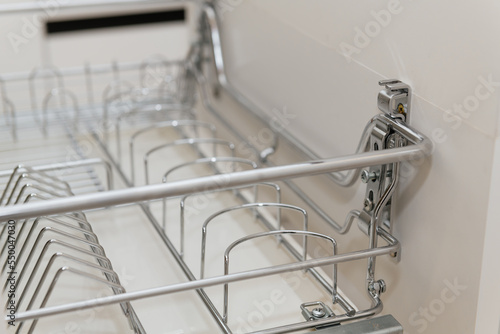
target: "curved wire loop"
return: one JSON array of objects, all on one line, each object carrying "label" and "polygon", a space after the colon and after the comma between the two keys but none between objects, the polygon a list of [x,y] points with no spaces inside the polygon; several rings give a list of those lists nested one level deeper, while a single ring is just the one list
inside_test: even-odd
[{"label": "curved wire loop", "polygon": [[[237,246],[247,241],[262,237],[278,235],[302,235],[306,239],[309,237],[315,237],[324,239],[329,241],[332,243],[333,253],[332,255],[336,255],[337,248],[337,244],[334,238],[316,232],[291,230],[282,230],[278,231],[271,231],[254,234],[238,239],[228,246],[224,254],[224,275],[229,275],[229,256],[231,251]],[[227,282],[224,286],[224,300],[223,319],[227,324],[228,318],[228,296],[229,292]],[[335,303],[337,295],[337,264],[333,264],[333,269],[332,278],[333,286],[332,301]],[[304,253],[302,261],[306,261],[306,251]]]},{"label": "curved wire loop", "polygon": [[[202,227],[201,258],[200,274],[200,278],[204,278],[205,271],[205,267],[206,249],[207,239],[208,225],[216,218],[222,215],[233,211],[247,209],[251,209],[267,207],[273,207],[287,210],[291,210],[296,211],[302,214],[303,218],[303,227],[304,231],[308,231],[308,215],[306,211],[300,207],[288,204],[278,203],[249,203],[224,209],[217,212],[208,217],[205,221]],[[302,257],[304,261],[307,253],[307,238],[303,237],[303,248]]]}]

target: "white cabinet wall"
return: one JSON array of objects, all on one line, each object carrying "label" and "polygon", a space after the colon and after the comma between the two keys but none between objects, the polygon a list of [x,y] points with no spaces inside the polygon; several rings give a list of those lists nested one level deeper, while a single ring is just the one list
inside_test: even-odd
[{"label": "white cabinet wall", "polygon": [[[389,78],[399,79],[411,85],[414,91],[410,124],[434,140],[435,148],[432,158],[403,167],[403,182],[396,220],[395,235],[402,243],[402,261],[398,264],[381,264],[380,276],[388,282],[388,292],[384,299],[384,312],[393,314],[403,325],[406,333],[499,333],[500,307],[496,301],[500,296],[498,284],[500,244],[498,240],[499,224],[498,214],[499,184],[498,98],[500,90],[500,44],[496,42],[500,33],[500,4],[490,1],[411,1],[407,0],[371,1],[327,1],[237,1],[232,8],[224,10],[223,33],[230,80],[268,112],[284,108],[295,117],[288,128],[324,157],[353,153],[365,122],[376,113],[377,80]],[[338,208],[342,212],[360,204],[360,196]]]}]

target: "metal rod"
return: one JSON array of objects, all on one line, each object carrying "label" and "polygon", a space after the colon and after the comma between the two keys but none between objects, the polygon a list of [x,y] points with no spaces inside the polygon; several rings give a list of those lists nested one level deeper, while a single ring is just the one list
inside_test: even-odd
[{"label": "metal rod", "polygon": [[[301,208],[293,205],[278,203],[248,203],[224,209],[217,212],[208,217],[203,224],[202,229],[201,253],[200,270],[200,278],[204,278],[205,265],[206,249],[206,242],[208,230],[208,224],[216,218],[221,215],[237,210],[252,208],[252,209],[259,208],[267,207],[283,209],[299,212],[303,215],[303,227],[304,231],[308,231],[308,219],[307,212]],[[307,251],[307,240],[308,239],[304,238],[303,247],[303,252],[302,257],[300,260],[304,261],[306,259]]]},{"label": "metal rod", "polygon": [[[45,244],[35,265],[31,271],[31,273],[24,288],[24,291],[22,291],[17,302],[17,306],[21,305],[23,299],[25,295],[25,291],[27,291],[33,280],[37,271],[39,268],[43,258],[43,256],[47,251],[51,244],[56,244],[68,248],[77,252],[89,255],[95,258],[101,263],[106,265],[101,265],[102,268],[111,269],[111,264],[108,258],[104,256],[88,251],[83,248],[75,246],[71,244],[59,240],[53,239],[49,239]],[[10,301],[11,297],[7,300]]]},{"label": "metal rod", "polygon": [[140,129],[133,133],[129,140],[130,167],[131,169],[131,184],[134,185],[135,181],[135,169],[134,146],[134,142],[138,136],[142,135],[149,132],[160,129],[164,129],[169,128],[177,129],[180,127],[187,127],[192,126],[195,131],[198,131],[198,128],[204,128],[209,129],[212,135],[212,139],[216,137],[216,128],[212,124],[195,120],[176,120],[172,121],[167,121],[153,124],[146,127]]},{"label": "metal rod", "polygon": [[[392,171],[392,180],[384,192],[381,196],[379,201],[376,206],[371,216],[369,230],[369,248],[376,248],[378,239],[377,236],[377,228],[380,223],[380,216],[384,207],[391,198],[394,193],[399,181],[399,163],[394,163]],[[368,286],[375,281],[375,272],[376,258],[371,256],[368,260],[367,273],[367,284]],[[402,140],[398,140],[396,146],[400,146]],[[384,167],[381,171],[385,171]]]},{"label": "metal rod", "polygon": [[[194,69],[195,77],[200,89],[200,93],[202,96],[202,100],[205,108],[215,116],[219,122],[242,142],[246,143],[256,156],[259,156],[259,152],[251,143],[247,142],[246,138],[219,113],[209,102],[209,94],[206,88],[206,79],[195,67]],[[351,217],[346,218],[344,225],[342,226],[333,219],[301,189],[296,184],[289,180],[283,180],[284,183],[302,200],[329,225],[335,229],[338,233],[343,234],[347,233],[353,220]],[[368,140],[371,129],[375,124],[372,119],[366,126],[362,136],[357,152],[365,151],[359,148],[365,147]],[[275,166],[271,161],[267,160],[262,163],[271,168]],[[353,178],[348,180],[346,176],[344,180],[350,184],[354,183],[354,177],[358,175],[355,172]],[[338,183],[335,179],[336,174],[335,173],[327,175]]]},{"label": "metal rod", "polygon": [[172,147],[177,147],[181,145],[189,145],[193,146],[199,144],[209,143],[213,144],[213,157],[217,157],[216,149],[217,145],[227,146],[231,152],[231,157],[235,157],[234,150],[235,149],[234,144],[228,141],[216,138],[189,138],[185,139],[182,139],[160,145],[153,148],[149,150],[144,154],[143,158],[145,177],[145,184],[149,184],[148,161],[150,155],[160,150]]},{"label": "metal rod", "polygon": [[[182,257],[157,221],[153,214],[151,212],[148,205],[144,203],[139,203],[139,206],[142,210],[162,240],[169,250],[181,269],[189,280],[197,280],[187,265],[183,260]],[[212,316],[219,326],[223,333],[230,334],[232,333],[229,327],[224,322],[220,314],[204,290],[198,289],[196,291]],[[110,160],[116,168],[120,177],[121,177],[123,181],[128,187],[132,187],[130,180],[126,177],[121,168],[117,165],[116,161],[112,160],[110,153],[103,143],[94,132],[93,136],[105,154]]]},{"label": "metal rod", "polygon": [[107,186],[110,191],[113,187],[113,183],[112,168],[109,162],[106,161],[99,158],[92,158],[90,159],[84,159],[75,161],[71,161],[62,163],[54,163],[46,165],[26,166],[20,165],[16,166],[13,170],[0,171],[0,177],[10,176],[9,181],[5,188],[4,193],[0,199],[0,203],[2,202],[10,183],[17,173],[21,173],[25,172],[29,170],[37,172],[42,172],[65,169],[82,167],[93,165],[98,165],[102,164],[105,169],[106,173],[107,181]]},{"label": "metal rod", "polygon": [[20,219],[67,212],[79,211],[135,202],[140,202],[210,190],[233,187],[313,175],[370,166],[410,160],[428,155],[432,149],[432,142],[421,135],[421,143],[405,147],[389,149],[380,151],[370,152],[322,160],[311,161],[302,163],[223,174],[159,184],[137,187],[129,189],[116,190],[103,193],[89,194],[72,197],[51,200],[41,203],[32,203],[20,206],[13,206],[0,209],[0,224],[4,224],[10,219]]},{"label": "metal rod", "polygon": [[[236,157],[211,157],[207,158],[202,158],[192,161],[183,163],[173,167],[166,172],[163,177],[162,180],[163,183],[167,183],[168,177],[174,171],[187,166],[192,166],[206,164],[210,164],[214,167],[216,163],[223,162],[230,162],[234,165],[236,163],[249,166],[255,169],[258,167],[256,163],[250,160]],[[162,206],[163,226],[164,230],[166,229],[167,217],[167,202],[166,198],[163,198]],[[215,170],[219,173],[221,171]]]},{"label": "metal rod", "polygon": [[[185,216],[186,200],[192,195],[186,195],[181,198],[180,203],[180,253],[183,257],[185,248],[184,246]],[[205,195],[210,193],[214,193],[218,191],[233,191],[236,197],[240,199],[244,204],[250,204],[247,198],[241,194],[240,189],[243,188],[251,188],[246,186],[228,189],[207,191],[207,192],[200,193],[197,195]],[[276,184],[270,183],[262,183],[253,186],[254,190],[254,198],[253,203],[258,202],[257,187],[263,185],[272,187],[276,190],[277,194],[276,203],[281,203],[281,191],[280,187]],[[268,221],[264,221],[264,217],[261,215],[259,215],[265,227],[271,230],[276,229],[275,227],[272,227]],[[278,225],[277,229],[282,229],[281,228],[281,209],[278,209],[277,218]],[[282,237],[278,239],[282,242]]]},{"label": "metal rod", "polygon": [[[397,243],[379,248],[362,250],[323,258],[259,269],[203,279],[154,288],[111,296],[99,298],[40,309],[27,311],[16,314],[16,321],[22,321],[79,310],[89,309],[94,307],[114,304],[152,297],[203,288],[217,285],[273,275],[315,267],[330,265],[345,262],[358,260],[373,256],[380,256],[399,251],[400,247],[399,241]],[[10,318],[7,315],[4,319],[9,322]]]},{"label": "metal rod", "polygon": [[[308,271],[329,294],[333,294],[333,286],[314,268],[310,268]],[[337,293],[337,297],[336,302],[345,310],[347,315],[352,316],[357,312],[340,293]],[[294,258],[300,261],[302,256],[287,240],[283,238],[279,238],[281,245],[283,245]],[[277,229],[268,221],[265,216],[258,214],[259,218],[265,227],[270,231]],[[396,242],[393,238],[394,237],[383,234],[384,230],[380,231],[381,235],[388,243],[392,244]],[[236,196],[241,199],[245,203],[250,203],[241,193],[237,193]],[[278,203],[281,203],[279,189],[278,191]],[[279,225],[278,229],[281,229],[281,220],[282,219],[278,218]],[[348,221],[350,214],[346,220],[350,225],[352,223],[352,219]],[[280,217],[280,214],[278,210],[278,217]],[[254,201],[257,202],[257,199]]]},{"label": "metal rod", "polygon": [[[333,255],[336,255],[337,247],[336,241],[331,237],[321,234],[315,232],[295,230],[280,230],[276,231],[268,231],[245,236],[235,241],[228,246],[224,253],[224,275],[229,275],[229,256],[232,249],[238,245],[245,242],[256,238],[265,237],[273,235],[280,235],[291,234],[302,235],[305,239],[309,236],[325,239],[331,241],[333,248]],[[229,287],[226,282],[224,285],[224,296],[223,317],[226,324],[228,320],[228,308],[229,304],[228,300],[229,296]],[[332,280],[333,284],[332,299],[334,303],[337,296],[337,264],[333,264]],[[301,261],[306,261],[306,247],[304,247],[304,252]]]},{"label": "metal rod", "polygon": [[[204,106],[211,113],[234,135],[241,141],[246,143],[251,150],[259,157],[259,151],[241,135],[235,127],[226,119],[210,104],[209,95],[206,88],[207,80],[196,67],[192,67],[197,82],[200,89]],[[283,180],[283,182],[320,216],[324,221],[335,229],[338,233],[343,234],[347,233],[349,229],[354,217],[347,217],[342,226],[333,219],[302,190],[296,184],[289,180]],[[332,173],[326,175],[340,186],[347,187],[353,185],[359,176],[360,168],[351,170],[346,174],[338,173]],[[377,115],[368,122],[363,131],[356,153],[361,153],[366,151],[372,128],[376,125],[375,121],[381,116]],[[305,149],[295,147],[296,150],[311,159],[317,159],[317,155],[310,151],[302,151]],[[275,166],[271,161],[267,159],[261,163],[269,167]],[[398,127],[398,124],[394,124],[391,120],[386,120],[392,125]],[[245,107],[251,111],[251,108],[244,104]],[[239,103],[243,102],[233,96]],[[409,141],[415,142],[413,139]],[[295,144],[289,143],[293,146]]]}]

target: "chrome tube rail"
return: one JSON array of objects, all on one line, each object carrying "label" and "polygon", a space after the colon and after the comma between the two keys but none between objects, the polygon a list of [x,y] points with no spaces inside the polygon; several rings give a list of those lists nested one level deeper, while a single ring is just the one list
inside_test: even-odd
[{"label": "chrome tube rail", "polygon": [[[215,277],[201,279],[193,281],[139,291],[133,292],[129,292],[118,295],[100,298],[58,306],[18,313],[15,318],[21,321],[63,313],[91,308],[97,305],[101,306],[114,304],[185,291],[199,289],[212,286],[241,281],[288,272],[335,264],[357,260],[365,259],[372,256],[380,256],[389,254],[400,251],[400,245],[398,241],[394,239],[394,243],[389,245],[370,250],[364,250],[317,259],[313,259],[300,262],[247,271]],[[376,314],[375,310],[381,308],[382,303],[378,300],[374,298],[376,306],[363,313]],[[319,326],[333,321],[329,319],[327,320],[318,320],[313,324]],[[296,330],[307,328],[312,326],[306,326],[294,329]],[[359,318],[355,316],[353,317],[345,317],[351,320]],[[333,322],[342,322],[339,318]]]},{"label": "chrome tube rail", "polygon": [[283,166],[271,167],[219,175],[210,176],[161,184],[151,185],[93,194],[83,195],[67,198],[55,199],[46,203],[32,203],[21,206],[14,206],[0,209],[0,220],[2,224],[11,219],[18,219],[82,210],[94,209],[136,202],[142,202],[160,199],[168,197],[175,197],[203,191],[234,187],[321,174],[405,161],[416,161],[430,154],[433,146],[432,142],[426,137],[397,121],[391,120],[395,130],[403,135],[415,144],[404,147],[364,153],[334,158],[306,162]]}]

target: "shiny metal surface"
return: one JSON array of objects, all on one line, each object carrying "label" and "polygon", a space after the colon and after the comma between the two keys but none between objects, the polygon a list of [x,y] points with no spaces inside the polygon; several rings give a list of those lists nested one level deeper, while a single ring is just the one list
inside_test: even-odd
[{"label": "shiny metal surface", "polygon": [[[302,235],[304,240],[305,245],[308,237],[313,237],[326,239],[332,243],[333,254],[331,255],[335,256],[337,252],[337,242],[331,237],[321,234],[305,230],[301,231],[293,230],[283,230],[264,232],[246,236],[235,241],[226,248],[224,255],[224,276],[229,274],[229,257],[231,250],[240,244],[253,239],[270,236],[297,235]],[[335,304],[337,300],[337,265],[333,264],[332,283],[333,281],[332,300]],[[224,286],[224,295],[223,318],[227,324],[228,319],[228,301],[229,287],[227,283]],[[303,246],[304,251],[302,261],[306,261],[307,251],[306,253],[307,247]]]},{"label": "shiny metal surface", "polygon": [[322,302],[308,302],[300,305],[301,311],[302,309],[302,314],[306,320],[311,321],[316,319],[325,318],[331,317],[335,315],[331,309],[325,304]]},{"label": "shiny metal surface", "polygon": [[[251,209],[261,208],[266,207],[278,208],[281,210],[290,210],[297,211],[301,213],[303,217],[303,227],[304,231],[308,231],[308,219],[307,212],[301,208],[296,206],[286,204],[278,203],[251,203],[225,209],[215,213],[206,219],[203,225],[202,230],[201,262],[200,274],[200,278],[204,278],[205,266],[206,242],[208,227],[209,223],[219,216],[236,210]],[[302,260],[306,260],[307,250],[307,238],[304,237],[302,246],[303,250],[302,256]]]},{"label": "shiny metal surface", "polygon": [[[184,245],[185,227],[185,216],[186,200],[193,195],[186,195],[181,198],[179,203],[180,207],[180,253],[181,257],[183,256],[185,247]],[[272,183],[262,183],[251,186],[254,193],[253,200],[254,202],[258,202],[258,190],[259,186],[267,186],[272,188],[276,190],[276,203],[281,204],[281,191],[280,187],[276,184]],[[241,186],[243,187],[238,187],[226,189],[208,191],[196,194],[199,195],[203,195],[208,193],[212,193],[220,191],[239,191],[245,188],[250,188],[247,186]],[[282,210],[278,209],[276,220],[278,224],[278,229],[281,229],[281,211]],[[248,201],[246,204],[250,204]]]},{"label": "shiny metal surface", "polygon": [[217,147],[219,145],[228,147],[231,152],[231,156],[234,157],[234,144],[226,140],[219,139],[215,138],[190,138],[184,139],[177,140],[173,142],[160,145],[153,148],[146,152],[143,158],[144,163],[145,177],[145,183],[149,185],[148,160],[150,155],[154,153],[163,149],[184,145],[188,145],[207,144],[207,143],[212,144],[213,148],[212,155],[213,153],[213,157],[217,157]]},{"label": "shiny metal surface", "polygon": [[174,128],[183,127],[192,127],[196,130],[198,128],[205,128],[210,130],[213,138],[215,138],[216,134],[216,129],[214,125],[204,122],[193,120],[175,120],[173,121],[161,122],[138,130],[130,137],[129,142],[130,166],[131,170],[131,182],[133,186],[135,179],[135,167],[134,144],[138,137],[152,131],[160,129]]},{"label": "shiny metal surface", "polygon": [[385,90],[380,91],[378,96],[377,103],[378,107],[381,111],[394,118],[398,118],[408,122],[410,112],[412,91],[410,86],[396,79],[385,80],[379,81],[379,85],[385,86]]},{"label": "shiny metal surface", "polygon": [[[16,318],[20,321],[30,319],[83,309],[91,308],[97,305],[107,305],[124,302],[167,294],[196,289],[217,285],[245,280],[288,272],[350,261],[364,259],[373,256],[379,256],[388,254],[399,251],[400,245],[398,241],[387,246],[380,247],[373,249],[362,250],[319,259],[313,259],[300,262],[260,269],[201,279],[193,281],[139,291],[95,299],[36,310],[28,311],[17,314]],[[373,315],[380,311],[382,306],[380,300],[373,299],[375,306],[365,311],[362,311],[352,317],[345,318],[354,319],[371,314]],[[303,323],[294,325],[286,326],[287,330],[296,330],[308,328],[311,326]],[[329,321],[319,320],[314,323],[318,325],[329,323]],[[340,322],[342,317],[338,317],[334,322]],[[281,333],[284,331],[268,331],[274,333]]]},{"label": "shiny metal surface", "polygon": [[[256,163],[250,160],[237,157],[223,157],[213,156],[213,157],[197,159],[193,161],[183,163],[175,166],[166,171],[162,178],[162,183],[167,183],[169,175],[177,170],[190,166],[201,165],[209,165],[213,168],[214,174],[220,174],[224,172],[219,170],[216,166],[217,163],[231,162],[231,171],[235,171],[237,165],[247,166],[250,168],[256,169],[258,167]],[[163,226],[165,230],[167,219],[167,211],[166,198],[163,198],[162,203]],[[206,189],[209,190],[219,190],[217,189]]]},{"label": "shiny metal surface", "polygon": [[430,154],[433,146],[431,141],[411,128],[395,120],[389,120],[393,128],[415,145],[374,152],[369,152],[341,157],[312,161],[284,166],[279,166],[205,177],[195,179],[176,181],[165,184],[143,186],[130,189],[116,190],[104,193],[99,193],[52,200],[45,203],[32,203],[22,206],[14,206],[0,209],[0,220],[3,224],[10,219],[16,219],[98,208],[135,202],[140,202],[167,197],[179,196],[202,191],[226,188],[280,180],[320,174],[404,161],[411,161]]},{"label": "shiny metal surface", "polygon": [[18,173],[22,173],[26,172],[30,170],[34,172],[42,172],[55,171],[64,169],[68,169],[81,167],[85,167],[95,165],[101,165],[105,168],[107,185],[108,189],[109,190],[113,189],[113,172],[111,164],[109,162],[99,158],[94,158],[90,159],[85,159],[74,161],[70,161],[62,163],[54,163],[46,165],[30,166],[17,165],[12,171],[0,171],[0,177],[10,176],[0,199],[0,203],[2,203],[6,192],[9,188],[9,186],[13,179]]}]

